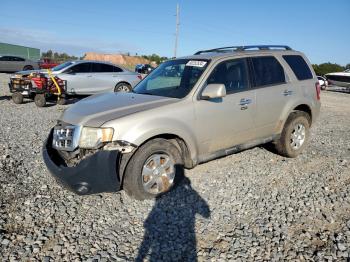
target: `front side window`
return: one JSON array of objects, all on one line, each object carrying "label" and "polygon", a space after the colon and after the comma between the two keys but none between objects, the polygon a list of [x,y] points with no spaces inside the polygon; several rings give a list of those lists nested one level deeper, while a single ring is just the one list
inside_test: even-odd
[{"label": "front side window", "polygon": [[24,61],[26,60],[20,57],[12,57],[12,61],[18,61],[16,62]]},{"label": "front side window", "polygon": [[261,57],[252,57],[251,59],[253,68],[255,85],[256,87],[263,86],[280,84],[285,83],[285,74],[283,68],[276,58],[272,56],[263,56]]},{"label": "front side window", "polygon": [[140,94],[146,94],[169,97],[178,98],[182,98],[186,96],[192,89],[206,68],[209,62],[208,60],[200,60],[180,59],[178,60],[171,60],[163,63],[148,76],[135,87],[133,91]]},{"label": "front side window", "polygon": [[69,72],[72,73],[87,73],[91,72],[91,63],[80,63],[68,69]]},{"label": "front side window", "polygon": [[61,64],[60,64],[52,68],[51,71],[59,71],[73,64],[72,62],[66,62]]},{"label": "front side window", "polygon": [[235,60],[230,60],[222,62],[214,68],[207,80],[207,84],[224,84],[226,89],[227,94],[239,92],[247,90],[249,87],[247,64],[246,59],[233,59]]},{"label": "front side window", "polygon": [[301,80],[312,79],[313,77],[312,73],[309,67],[303,58],[299,55],[284,55],[283,57],[284,59],[288,64],[291,68],[298,80]]}]

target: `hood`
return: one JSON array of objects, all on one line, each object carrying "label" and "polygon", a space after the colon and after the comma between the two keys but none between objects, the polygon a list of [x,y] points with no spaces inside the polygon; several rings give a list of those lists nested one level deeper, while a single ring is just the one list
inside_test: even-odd
[{"label": "hood", "polygon": [[60,118],[60,120],[66,123],[77,125],[83,125],[93,127],[98,127],[104,124],[105,122],[116,119],[138,112],[147,110],[169,104],[179,101],[179,99],[149,95],[145,95],[133,93],[116,93],[109,93],[99,94],[84,99],[71,106],[64,112]]}]

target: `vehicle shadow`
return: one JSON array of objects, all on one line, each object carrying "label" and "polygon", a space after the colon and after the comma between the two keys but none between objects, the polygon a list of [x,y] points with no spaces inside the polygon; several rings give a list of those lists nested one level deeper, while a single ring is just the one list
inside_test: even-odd
[{"label": "vehicle shadow", "polygon": [[197,261],[197,258],[195,225],[196,213],[205,218],[210,218],[210,210],[208,205],[204,199],[191,187],[191,182],[185,176],[178,186],[172,191],[156,199],[155,205],[150,213],[144,223],[145,232],[143,240],[140,246],[138,255],[134,261]]},{"label": "vehicle shadow", "polygon": [[3,96],[0,96],[0,101],[7,100],[8,101],[12,99],[12,97],[7,95]]}]

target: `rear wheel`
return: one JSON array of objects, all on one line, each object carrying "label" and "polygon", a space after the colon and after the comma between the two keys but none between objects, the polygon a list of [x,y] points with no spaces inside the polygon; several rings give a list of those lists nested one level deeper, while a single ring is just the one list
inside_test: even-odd
[{"label": "rear wheel", "polygon": [[179,149],[172,143],[164,139],[155,139],[146,143],[137,150],[130,160],[126,168],[125,173],[124,183],[123,187],[127,194],[139,200],[147,199],[156,197],[169,191],[183,175],[183,161]]},{"label": "rear wheel", "polygon": [[115,88],[114,91],[115,92],[130,92],[132,89],[131,85],[127,83],[121,82],[123,83],[118,83]]},{"label": "rear wheel", "polygon": [[34,70],[33,66],[27,65],[26,66],[25,65],[23,69],[24,71],[29,70]]},{"label": "rear wheel", "polygon": [[17,92],[16,92],[12,94],[12,99],[15,104],[22,104],[23,102],[23,95],[21,93]]},{"label": "rear wheel", "polygon": [[46,104],[46,99],[44,94],[36,94],[34,98],[34,103],[35,101],[36,106],[40,107],[44,107]]},{"label": "rear wheel", "polygon": [[310,133],[310,116],[306,113],[301,111],[297,111],[291,113],[286,122],[281,135],[279,139],[275,143],[277,152],[283,156],[290,157],[292,158],[298,156],[302,151],[306,145],[309,139]]}]

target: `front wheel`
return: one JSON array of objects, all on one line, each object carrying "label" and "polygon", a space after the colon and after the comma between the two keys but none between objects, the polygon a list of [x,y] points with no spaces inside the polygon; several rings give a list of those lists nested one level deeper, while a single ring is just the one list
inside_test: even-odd
[{"label": "front wheel", "polygon": [[16,92],[12,94],[12,99],[15,104],[22,104],[23,102],[23,95],[21,93],[17,92]]},{"label": "front wheel", "polygon": [[283,156],[294,158],[300,154],[306,145],[309,139],[310,133],[310,116],[306,113],[301,111],[297,111],[291,113],[286,122],[283,129],[280,137],[275,143],[277,152]]},{"label": "front wheel", "polygon": [[127,194],[139,200],[154,198],[169,191],[183,175],[183,161],[179,149],[172,143],[164,139],[155,139],[146,143],[139,148],[132,157],[126,168],[123,187]]},{"label": "front wheel", "polygon": [[132,88],[130,84],[126,83],[118,83],[115,88],[114,91],[115,92],[131,92]]},{"label": "front wheel", "polygon": [[23,70],[25,71],[30,70],[34,70],[33,66],[27,65],[25,66],[24,66]]}]

